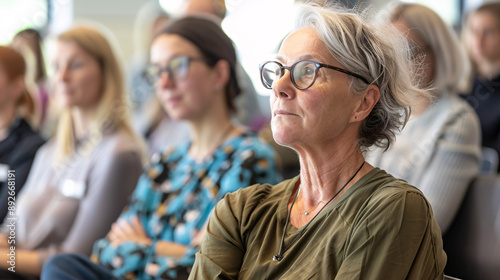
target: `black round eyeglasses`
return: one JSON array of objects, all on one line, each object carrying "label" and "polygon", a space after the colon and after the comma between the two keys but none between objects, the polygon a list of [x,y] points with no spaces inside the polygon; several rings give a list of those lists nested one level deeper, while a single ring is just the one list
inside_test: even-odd
[{"label": "black round eyeglasses", "polygon": [[290,78],[293,84],[297,89],[302,90],[309,88],[314,84],[318,70],[323,67],[347,74],[348,75],[358,78],[367,84],[370,84],[367,79],[357,74],[344,69],[311,60],[302,60],[295,62],[291,67],[284,66],[280,63],[275,61],[268,61],[260,65],[260,74],[261,80],[265,88],[271,89],[273,83],[281,78],[284,74],[284,70],[286,69],[290,71]]}]

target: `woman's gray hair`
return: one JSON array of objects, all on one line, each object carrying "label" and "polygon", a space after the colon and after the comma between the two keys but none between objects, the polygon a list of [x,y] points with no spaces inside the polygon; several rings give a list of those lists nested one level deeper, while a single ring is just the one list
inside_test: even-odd
[{"label": "woman's gray hair", "polygon": [[[409,119],[410,111],[410,105],[419,97],[429,95],[426,91],[419,89],[412,77],[410,55],[408,44],[404,37],[400,35],[398,31],[387,22],[369,15],[367,11],[359,12],[333,4],[321,6],[309,3],[300,6],[295,29],[308,28],[313,28],[318,34],[334,58],[346,69],[364,77],[380,89],[380,98],[370,114],[363,122],[359,130],[358,144],[364,150],[373,145],[383,148],[388,149],[394,140],[396,131],[401,130]],[[355,77],[351,77],[351,88],[355,94],[360,94],[366,91],[370,85]]]},{"label": "woman's gray hair", "polygon": [[389,7],[389,16],[391,21],[395,21],[402,20],[408,28],[417,34],[418,36],[434,55],[435,63],[435,75],[431,86],[434,94],[441,94],[445,93],[454,94],[462,93],[468,90],[471,68],[469,60],[464,49],[455,33],[442,19],[438,14],[429,8],[420,4],[398,3]]}]

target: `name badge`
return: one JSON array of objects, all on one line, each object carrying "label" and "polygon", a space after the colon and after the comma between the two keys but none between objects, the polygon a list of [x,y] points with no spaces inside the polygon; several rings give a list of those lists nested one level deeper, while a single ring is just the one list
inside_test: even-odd
[{"label": "name badge", "polygon": [[0,182],[7,182],[8,175],[9,165],[5,164],[0,164]]},{"label": "name badge", "polygon": [[85,184],[83,182],[75,181],[70,179],[66,179],[63,183],[60,190],[63,195],[67,197],[75,198],[76,199],[80,199],[84,197],[86,188]]}]

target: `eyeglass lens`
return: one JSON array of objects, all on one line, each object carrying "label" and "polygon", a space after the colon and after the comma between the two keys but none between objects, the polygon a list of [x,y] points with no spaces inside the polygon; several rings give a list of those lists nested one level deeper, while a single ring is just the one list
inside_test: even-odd
[{"label": "eyeglass lens", "polygon": [[[303,89],[311,86],[315,79],[316,71],[317,66],[311,61],[303,60],[305,61],[300,61],[290,67],[291,73],[291,78],[294,85],[300,89]],[[289,68],[281,66],[278,62],[271,61],[263,64],[262,75],[262,79],[264,86],[270,89],[273,83],[281,78],[284,74],[284,70]]]},{"label": "eyeglass lens", "polygon": [[176,57],[169,61],[166,67],[163,68],[159,66],[155,65],[150,66],[147,70],[145,74],[147,80],[152,84],[156,84],[164,72],[167,72],[170,77],[175,80],[179,80],[185,78],[187,75],[189,66],[189,62],[190,58],[186,56],[179,56],[181,57]]}]

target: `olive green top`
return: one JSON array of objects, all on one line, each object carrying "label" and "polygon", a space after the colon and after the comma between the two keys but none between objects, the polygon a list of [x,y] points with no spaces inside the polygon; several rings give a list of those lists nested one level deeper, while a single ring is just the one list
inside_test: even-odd
[{"label": "olive green top", "polygon": [[[391,279],[443,279],[443,272],[446,262],[446,255],[443,249],[440,229],[434,219],[430,205],[419,190],[401,180],[396,179],[376,167],[358,181],[340,197],[325,208],[308,227],[303,234],[283,255],[281,262],[273,261],[273,256],[278,252],[287,215],[287,205],[299,177],[285,181],[275,186],[267,185],[255,185],[228,195],[217,205],[209,220],[208,228],[189,279]],[[284,248],[288,246],[294,237],[303,228],[297,229],[289,225],[286,231]]]}]

